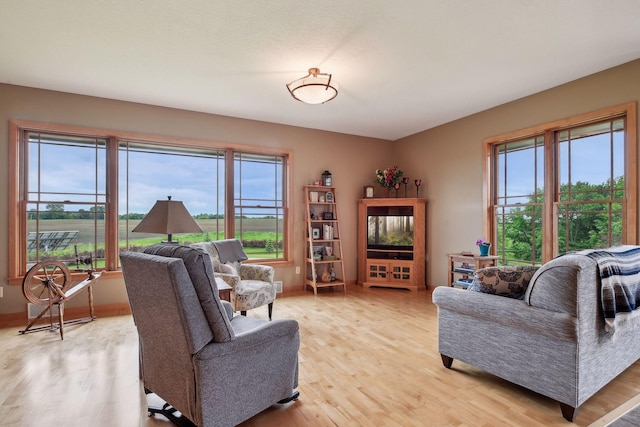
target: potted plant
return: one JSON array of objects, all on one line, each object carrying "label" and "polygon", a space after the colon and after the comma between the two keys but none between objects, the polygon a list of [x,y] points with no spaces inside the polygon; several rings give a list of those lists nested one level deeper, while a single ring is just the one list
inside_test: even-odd
[{"label": "potted plant", "polygon": [[479,247],[480,251],[480,256],[488,256],[491,245],[491,243],[487,241],[484,237],[482,237],[476,241],[476,245]]}]

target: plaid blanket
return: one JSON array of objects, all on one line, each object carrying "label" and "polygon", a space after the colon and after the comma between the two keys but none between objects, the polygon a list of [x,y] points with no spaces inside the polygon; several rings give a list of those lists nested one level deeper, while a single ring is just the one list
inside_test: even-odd
[{"label": "plaid blanket", "polygon": [[586,256],[596,261],[599,270],[601,282],[601,298],[603,314],[605,319],[605,330],[615,333],[617,326],[640,317],[640,310],[636,310],[640,305],[640,246],[625,245],[606,249],[578,251],[574,253]]}]

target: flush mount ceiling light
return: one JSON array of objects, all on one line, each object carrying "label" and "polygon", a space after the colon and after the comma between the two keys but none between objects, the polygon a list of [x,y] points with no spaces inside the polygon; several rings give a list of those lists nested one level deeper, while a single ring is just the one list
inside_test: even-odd
[{"label": "flush mount ceiling light", "polygon": [[336,83],[332,81],[332,74],[320,73],[319,68],[310,68],[308,75],[292,82],[286,85],[288,90],[294,98],[302,102],[310,104],[320,104],[331,100],[337,96],[338,92],[338,87]]}]

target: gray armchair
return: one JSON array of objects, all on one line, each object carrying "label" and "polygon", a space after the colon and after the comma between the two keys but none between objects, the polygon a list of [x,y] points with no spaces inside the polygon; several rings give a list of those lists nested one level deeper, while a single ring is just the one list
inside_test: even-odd
[{"label": "gray armchair", "polygon": [[149,409],[150,413],[161,412],[176,423],[176,411],[198,426],[230,426],[237,425],[276,403],[284,403],[297,399],[298,363],[299,335],[298,323],[292,319],[278,319],[270,321],[244,316],[233,316],[233,309],[227,301],[220,301],[210,259],[204,252],[185,246],[165,244],[150,246],[144,253],[124,252],[120,255],[123,274],[133,316],[140,337],[141,375],[146,391],[154,393],[166,402],[164,410]]}]

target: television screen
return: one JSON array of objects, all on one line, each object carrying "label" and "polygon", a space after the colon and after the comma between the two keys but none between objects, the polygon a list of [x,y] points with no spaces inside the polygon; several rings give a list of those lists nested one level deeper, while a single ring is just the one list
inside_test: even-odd
[{"label": "television screen", "polygon": [[368,228],[367,232],[368,244],[368,249],[397,250],[413,250],[413,215],[368,215]]}]

